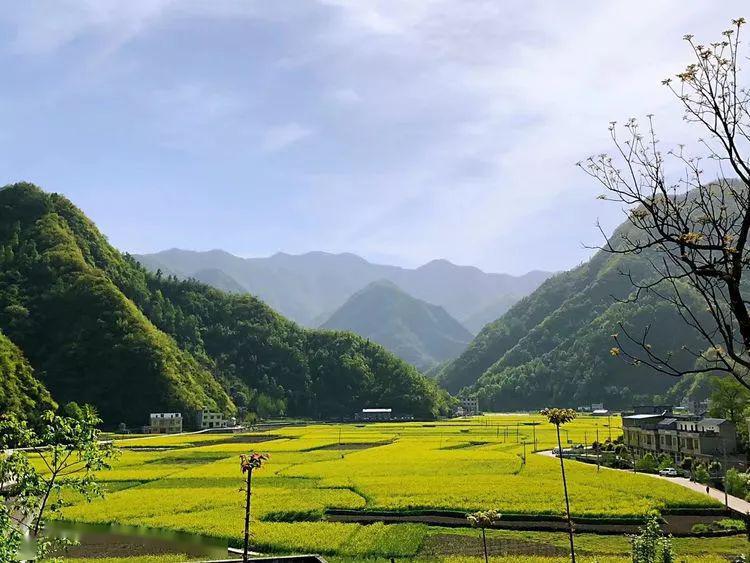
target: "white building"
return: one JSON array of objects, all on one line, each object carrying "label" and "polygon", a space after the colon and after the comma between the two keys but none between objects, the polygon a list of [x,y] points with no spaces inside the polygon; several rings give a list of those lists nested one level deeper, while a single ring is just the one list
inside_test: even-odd
[{"label": "white building", "polygon": [[213,412],[206,408],[205,408],[198,412],[197,419],[197,424],[200,429],[206,429],[223,428],[227,426],[228,422],[224,417],[223,413]]},{"label": "white building", "polygon": [[360,412],[355,414],[355,420],[366,421],[387,421],[392,419],[392,408],[364,408]]}]

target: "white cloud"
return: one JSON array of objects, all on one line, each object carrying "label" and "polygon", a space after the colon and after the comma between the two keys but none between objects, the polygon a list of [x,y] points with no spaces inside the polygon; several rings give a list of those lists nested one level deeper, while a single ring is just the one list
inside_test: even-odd
[{"label": "white cloud", "polygon": [[[673,2],[592,3],[579,1],[554,4],[540,1],[515,5],[490,1],[461,2],[437,1],[410,3],[405,10],[403,2],[325,2],[339,8],[341,17],[326,39],[348,63],[347,71],[357,68],[381,90],[360,110],[384,122],[429,128],[442,123],[438,133],[417,146],[408,147],[401,162],[392,163],[388,182],[368,204],[375,211],[366,236],[359,225],[351,225],[357,243],[382,253],[399,247],[409,260],[440,254],[464,261],[524,268],[529,261],[521,233],[544,231],[551,226],[538,220],[553,204],[580,203],[581,190],[596,196],[597,188],[573,164],[588,155],[608,148],[607,122],[656,112],[663,141],[692,140],[701,135],[698,130],[685,130],[676,104],[659,84],[662,78],[681,70],[691,55],[681,38],[687,31],[712,41],[742,9],[740,1],[721,5],[706,1],[685,4]],[[578,250],[578,243],[590,233],[589,243],[598,241],[594,226],[596,216],[581,217],[568,256],[538,256],[556,269],[579,259],[586,251]],[[517,239],[519,256],[499,256],[498,239]],[[601,206],[601,213],[610,225],[621,220],[618,210]],[[393,222],[416,201],[421,202],[407,221]],[[562,207],[559,213],[574,214],[576,209]],[[337,79],[346,78],[346,73],[336,68]],[[572,236],[558,231],[553,236]]]},{"label": "white cloud", "polygon": [[288,123],[272,127],[265,132],[261,141],[261,148],[266,152],[275,152],[283,150],[304,139],[312,134],[311,130],[295,122]]},{"label": "white cloud", "polygon": [[[715,40],[731,19],[747,10],[743,1],[698,0],[688,3],[677,0],[592,3],[588,0],[509,2],[493,0],[401,0],[286,2],[171,0],[90,0],[68,1],[40,0],[0,13],[0,21],[10,25],[9,49],[28,55],[50,56],[71,44],[83,44],[107,63],[80,74],[97,78],[96,88],[118,100],[124,94],[107,80],[127,65],[133,75],[119,84],[136,84],[138,92],[130,94],[143,106],[163,145],[205,151],[209,167],[217,153],[247,153],[248,146],[277,157],[253,163],[253,174],[264,174],[262,184],[280,168],[284,176],[274,188],[279,197],[265,204],[296,208],[302,220],[283,231],[309,247],[356,251],[376,255],[400,253],[406,262],[417,263],[439,256],[496,270],[567,267],[584,257],[579,241],[596,242],[595,215],[600,213],[610,226],[620,219],[618,212],[605,204],[583,208],[582,196],[594,198],[598,188],[572,164],[588,155],[608,148],[607,122],[655,112],[664,144],[692,140],[701,135],[696,129],[686,131],[676,106],[658,82],[691,60],[681,35],[690,31],[706,41]],[[183,61],[178,48],[169,53],[176,68],[149,69],[149,49],[160,49],[147,32],[158,28],[160,36],[186,46]],[[544,251],[538,241],[554,236],[567,251]],[[555,213],[569,220],[570,231],[552,230]],[[307,151],[283,151],[314,134],[316,142],[300,145]],[[182,37],[169,36],[170,24],[177,20]],[[227,170],[236,178],[245,178],[247,169]],[[184,34],[190,21],[202,33]],[[299,184],[312,188],[288,197]],[[262,161],[277,168],[262,171]],[[74,65],[59,66],[72,75]]]}]

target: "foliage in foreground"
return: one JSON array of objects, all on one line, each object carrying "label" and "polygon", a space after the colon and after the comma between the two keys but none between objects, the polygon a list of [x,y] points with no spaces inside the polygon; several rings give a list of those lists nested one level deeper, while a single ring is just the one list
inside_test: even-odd
[{"label": "foliage in foreground", "polygon": [[88,501],[101,494],[96,473],[109,468],[109,463],[116,455],[117,451],[111,443],[100,442],[97,426],[101,421],[90,406],[75,407],[75,416],[58,415],[50,411],[43,413],[37,427],[32,429],[25,421],[19,421],[13,414],[0,417],[0,478],[0,561],[15,561],[23,534],[28,534],[36,540],[38,557],[44,559],[57,553],[70,543],[64,538],[47,538],[44,534],[45,517],[59,513],[65,503],[62,496],[72,493]]}]

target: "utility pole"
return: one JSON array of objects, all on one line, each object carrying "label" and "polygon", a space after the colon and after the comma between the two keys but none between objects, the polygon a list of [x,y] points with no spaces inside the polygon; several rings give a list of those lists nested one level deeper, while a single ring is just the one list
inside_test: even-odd
[{"label": "utility pole", "polygon": [[516,443],[518,443],[519,439],[519,424],[517,421],[516,426]]},{"label": "utility pole", "polygon": [[527,464],[526,463],[526,440],[523,440],[523,465]]},{"label": "utility pole", "polygon": [[536,428],[537,423],[533,423],[532,430],[533,428],[533,432],[534,450],[532,451],[537,451],[538,447],[537,447]]}]

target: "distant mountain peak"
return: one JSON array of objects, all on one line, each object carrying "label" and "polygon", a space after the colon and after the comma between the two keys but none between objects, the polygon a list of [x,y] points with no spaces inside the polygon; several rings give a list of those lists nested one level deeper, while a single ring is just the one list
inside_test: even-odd
[{"label": "distant mountain peak", "polygon": [[181,277],[189,277],[205,269],[220,269],[250,293],[259,297],[283,314],[308,327],[317,326],[339,308],[353,295],[375,281],[387,280],[410,295],[425,302],[441,306],[453,317],[476,332],[481,328],[480,323],[497,318],[492,316],[495,311],[502,311],[538,287],[548,277],[544,273],[522,276],[488,273],[472,266],[458,266],[444,258],[433,260],[416,269],[373,263],[353,253],[332,253],[324,251],[312,251],[302,254],[279,252],[265,258],[239,258],[223,251],[189,252],[175,250],[151,255],[135,256],[143,265],[152,270],[160,269]]},{"label": "distant mountain peak", "polygon": [[380,279],[372,282],[349,298],[320,328],[349,330],[381,344],[398,356],[423,370],[427,370],[447,360],[455,357],[465,348],[472,337],[471,333],[441,307],[413,297],[392,281]]}]

